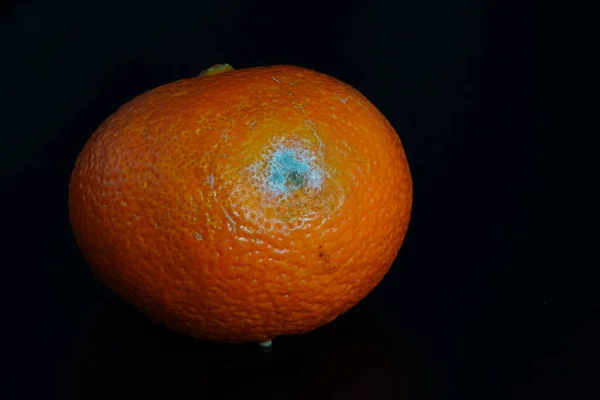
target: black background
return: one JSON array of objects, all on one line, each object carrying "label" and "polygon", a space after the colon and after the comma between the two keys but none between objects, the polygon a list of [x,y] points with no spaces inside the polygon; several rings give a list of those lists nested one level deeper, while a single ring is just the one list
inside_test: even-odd
[{"label": "black background", "polygon": [[[556,263],[554,213],[543,194],[548,183],[541,164],[548,156],[544,145],[552,119],[545,107],[545,85],[550,79],[540,57],[543,49],[539,11],[526,1],[513,6],[466,0],[409,2],[349,1],[336,5],[311,1],[293,2],[211,1],[186,4],[106,1],[94,3],[66,1],[13,1],[3,9],[1,19],[2,154],[0,164],[5,232],[9,232],[3,289],[7,340],[10,398],[104,399],[115,398],[287,398],[529,399],[560,395],[572,399],[597,372],[583,365],[594,362],[590,345],[597,337],[597,303],[585,299],[569,277],[569,268]],[[362,303],[334,322],[305,336],[278,338],[270,351],[254,345],[216,345],[184,337],[154,324],[115,297],[93,277],[72,239],[67,212],[68,179],[76,156],[97,126],[122,104],[145,90],[177,79],[194,76],[209,65],[223,62],[238,68],[277,64],[296,64],[330,74],[354,86],[378,106],[401,135],[411,166],[415,186],[413,215],[405,244],[387,277]]]}]

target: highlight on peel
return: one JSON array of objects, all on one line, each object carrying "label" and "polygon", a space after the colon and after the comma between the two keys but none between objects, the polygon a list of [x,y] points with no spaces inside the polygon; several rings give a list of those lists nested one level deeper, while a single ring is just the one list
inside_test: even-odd
[{"label": "highlight on peel", "polygon": [[378,285],[395,259],[407,232],[412,202],[412,182],[406,157],[398,135],[377,108],[352,87],[324,74],[294,66],[276,66],[234,70],[229,64],[220,64],[207,68],[199,76],[170,83],[149,91],[128,102],[107,119],[91,137],[75,163],[69,189],[69,213],[76,241],[95,274],[110,288],[154,320],[180,332],[202,339],[225,342],[258,342],[267,347],[276,336],[305,333],[326,324],[354,306]]}]

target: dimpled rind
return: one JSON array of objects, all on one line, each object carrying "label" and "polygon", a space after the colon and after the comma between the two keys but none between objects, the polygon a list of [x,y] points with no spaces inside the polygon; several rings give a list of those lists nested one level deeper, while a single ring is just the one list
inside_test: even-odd
[{"label": "dimpled rind", "polygon": [[381,113],[355,89],[325,74],[293,66],[275,66],[238,70],[177,81],[146,92],[126,104],[104,122],[92,136],[76,161],[70,184],[69,210],[76,241],[96,274],[106,285],[158,322],[189,335],[210,340],[228,342],[264,342],[281,335],[300,334],[326,324],[355,305],[379,283],[392,264],[407,232],[412,201],[412,183],[408,165],[399,137]]}]

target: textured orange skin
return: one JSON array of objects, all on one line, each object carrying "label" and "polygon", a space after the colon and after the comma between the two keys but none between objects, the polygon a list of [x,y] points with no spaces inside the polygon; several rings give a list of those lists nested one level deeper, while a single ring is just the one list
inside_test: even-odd
[{"label": "textured orange skin", "polygon": [[[276,66],[240,70],[176,81],[147,92],[124,105],[98,128],[79,155],[70,182],[69,205],[71,222],[77,243],[96,274],[106,285],[155,320],[183,333],[204,339],[227,342],[265,341],[281,335],[300,334],[324,325],[355,305],[379,283],[390,267],[406,235],[412,201],[412,184],[408,164],[399,137],[383,115],[355,89],[329,76],[294,66]],[[311,161],[323,178],[311,188],[302,183],[286,196],[268,190],[269,159],[277,148],[298,148],[314,156]]]}]

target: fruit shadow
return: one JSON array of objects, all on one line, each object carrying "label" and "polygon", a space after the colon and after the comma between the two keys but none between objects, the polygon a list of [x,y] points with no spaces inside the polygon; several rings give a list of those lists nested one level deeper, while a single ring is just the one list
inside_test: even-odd
[{"label": "fruit shadow", "polygon": [[379,399],[428,398],[439,382],[413,341],[394,332],[385,332],[379,324],[369,323],[369,316],[359,308],[356,312],[351,311],[333,322],[308,334],[275,338],[271,348],[260,347],[257,343],[243,344],[223,344],[207,342],[182,335],[156,324],[117,298],[109,296],[108,300],[101,302],[83,324],[84,328],[72,361],[69,382],[77,382],[70,389],[73,398],[141,398],[146,395],[176,398],[193,395],[203,398],[236,398],[256,395],[262,398],[339,398],[350,399],[374,396]]}]

